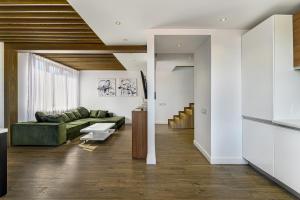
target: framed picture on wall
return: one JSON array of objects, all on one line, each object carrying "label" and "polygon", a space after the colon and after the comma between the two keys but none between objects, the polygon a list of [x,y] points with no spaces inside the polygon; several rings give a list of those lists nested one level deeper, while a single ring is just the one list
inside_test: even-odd
[{"label": "framed picture on wall", "polygon": [[118,96],[131,97],[138,96],[137,79],[133,78],[122,78],[118,79],[118,84],[117,88],[118,92]]},{"label": "framed picture on wall", "polygon": [[116,96],[116,79],[100,79],[98,83],[98,87],[97,88],[99,96],[102,97]]}]

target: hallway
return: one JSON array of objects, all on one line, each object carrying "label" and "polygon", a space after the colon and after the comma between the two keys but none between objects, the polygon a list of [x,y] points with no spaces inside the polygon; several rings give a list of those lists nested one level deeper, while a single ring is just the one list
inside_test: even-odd
[{"label": "hallway", "polygon": [[93,152],[86,151],[78,146],[79,141],[57,147],[14,147],[9,149],[8,159],[8,195],[2,199],[9,200],[46,199],[44,200],[68,199],[72,200],[87,199],[91,200],[102,199],[158,199],[180,199],[231,200],[252,199],[271,200],[296,199],[277,186],[277,185],[261,176],[248,166],[227,166],[221,165],[211,166],[192,144],[193,136],[192,130],[176,130],[168,129],[167,125],[158,125],[156,137],[157,143],[157,166],[148,166],[142,161],[131,159],[131,126],[127,126],[105,142],[92,144],[97,147]]}]

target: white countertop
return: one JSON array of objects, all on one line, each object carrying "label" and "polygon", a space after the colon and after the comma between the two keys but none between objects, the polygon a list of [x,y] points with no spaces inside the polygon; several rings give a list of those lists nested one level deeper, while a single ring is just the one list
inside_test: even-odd
[{"label": "white countertop", "polygon": [[0,128],[0,134],[5,133],[9,132],[8,131],[8,129],[6,129]]},{"label": "white countertop", "polygon": [[295,128],[299,128],[300,130],[300,119],[279,119],[281,120],[277,119],[279,120],[273,120],[272,122],[277,124],[286,126]]}]

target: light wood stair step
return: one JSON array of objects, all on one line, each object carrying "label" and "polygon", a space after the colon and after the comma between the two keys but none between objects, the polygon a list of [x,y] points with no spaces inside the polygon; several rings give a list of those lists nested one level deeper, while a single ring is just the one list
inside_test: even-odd
[{"label": "light wood stair step", "polygon": [[188,107],[184,107],[183,111],[179,111],[178,114],[179,115],[174,115],[172,119],[168,119],[168,124],[169,128],[177,129],[184,128],[194,128],[194,103],[190,103]]}]

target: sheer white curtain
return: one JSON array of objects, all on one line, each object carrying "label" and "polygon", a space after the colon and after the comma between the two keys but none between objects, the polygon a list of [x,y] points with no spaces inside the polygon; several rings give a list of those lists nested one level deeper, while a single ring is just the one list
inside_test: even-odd
[{"label": "sheer white curtain", "polygon": [[79,72],[63,65],[34,54],[29,54],[28,59],[28,81],[27,116],[27,120],[31,120],[35,119],[35,111],[42,111],[48,113],[58,113],[78,107],[79,101]]}]

